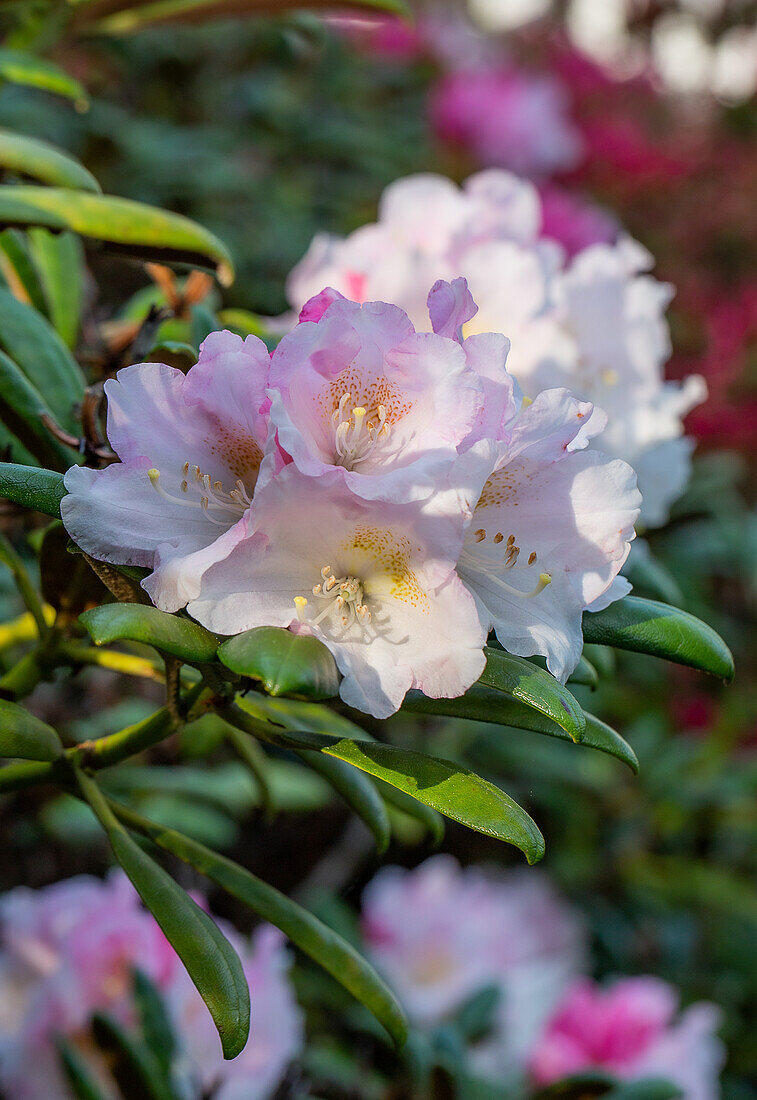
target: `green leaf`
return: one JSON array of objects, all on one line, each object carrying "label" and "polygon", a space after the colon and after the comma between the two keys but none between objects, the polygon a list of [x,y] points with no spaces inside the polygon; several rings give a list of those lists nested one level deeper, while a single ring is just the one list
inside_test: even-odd
[{"label": "green leaf", "polygon": [[114,808],[121,819],[150,838],[157,845],[187,863],[251,909],[259,918],[276,926],[301,950],[321,966],[373,1013],[399,1046],[403,1045],[408,1031],[403,1012],[393,994],[367,961],[346,941],[307,911],[280,892],[225,857],[173,830],[163,828],[119,805]]},{"label": "green leaf", "polygon": [[45,300],[47,314],[56,330],[69,348],[75,347],[78,337],[84,288],[83,251],[80,239],[73,234],[67,233],[54,234],[45,229],[34,227],[28,231],[30,249],[36,266]]},{"label": "green leaf", "polygon": [[160,262],[178,262],[194,266],[211,267],[222,286],[230,286],[234,276],[232,259],[226,247],[210,232],[188,218],[128,199],[55,188],[9,185],[0,187],[0,224],[14,226],[37,225],[56,230],[67,229],[86,237],[108,243],[117,249]]},{"label": "green leaf", "polygon": [[139,968],[135,966],[133,977],[134,998],[144,1042],[150,1050],[164,1078],[170,1080],[172,1060],[176,1050],[176,1041],[168,1014],[161,994],[150,977]]},{"label": "green leaf", "polygon": [[168,1086],[164,1081],[150,1048],[132,1038],[116,1019],[102,1012],[97,1012],[93,1015],[92,1024],[94,1039],[106,1058],[123,1100],[172,1100]]},{"label": "green leaf", "polygon": [[378,853],[383,854],[388,847],[391,837],[391,825],[385,805],[378,791],[370,779],[364,774],[340,760],[334,759],[317,752],[301,751],[297,754],[336,790],[366,824],[374,836]]},{"label": "green leaf", "polygon": [[12,702],[0,700],[0,757],[52,762],[60,757],[63,751],[59,737],[54,729],[29,713],[26,709]]},{"label": "green leaf", "polygon": [[57,1036],[55,1042],[64,1075],[69,1086],[74,1100],[106,1100],[105,1094],[101,1091],[98,1083],[84,1058],[79,1053],[63,1036]]},{"label": "green leaf", "polygon": [[233,672],[260,681],[266,692],[273,696],[288,695],[309,699],[324,699],[334,697],[338,692],[339,679],[334,659],[326,647],[315,637],[295,634],[285,629],[276,627],[259,627],[240,634],[222,643],[218,649],[218,659]]},{"label": "green leaf", "polygon": [[79,618],[97,646],[123,640],[135,641],[151,645],[161,651],[191,663],[205,663],[214,660],[218,642],[217,637],[192,620],[175,616],[146,605],[127,603],[116,603],[87,610]]},{"label": "green leaf", "polygon": [[488,646],[485,650],[487,665],[478,682],[484,686],[492,688],[511,696],[547,716],[568,732],[575,742],[580,742],[584,736],[586,724],[582,709],[571,693],[546,671],[521,658]]},{"label": "green leaf", "polygon": [[247,1043],[250,1027],[250,1002],[249,991],[240,960],[229,943],[212,920],[174,880],[171,876],[138,845],[117,820],[95,782],[77,769],[79,786],[107,834],[115,857],[176,952],[209,1010],[220,1036],[224,1057],[229,1060],[240,1053]]},{"label": "green leaf", "polygon": [[53,186],[76,189],[98,193],[101,189],[96,179],[79,161],[48,142],[26,136],[0,127],[0,167],[17,174],[27,176]]},{"label": "green leaf", "polygon": [[66,494],[62,474],[53,471],[11,463],[0,463],[0,496],[25,507],[60,519],[60,502]]},{"label": "green leaf", "polygon": [[445,830],[444,819],[437,811],[380,779],[373,777],[373,781],[376,785],[382,797],[391,805],[402,812],[418,821],[430,835],[433,844],[440,844],[444,837]]},{"label": "green leaf", "polygon": [[30,306],[16,299],[9,291],[0,289],[0,346],[18,366],[31,384],[44,394],[44,401],[61,426],[78,434],[79,429],[74,407],[81,401],[86,385],[84,375],[62,339],[48,321]]},{"label": "green leaf", "polygon": [[[419,713],[467,719],[536,732],[568,741],[573,740],[562,727],[515,700],[509,699],[492,689],[474,685],[466,694],[455,699],[430,699],[415,691],[409,692],[403,704],[402,710]],[[590,714],[585,713],[586,729],[581,745],[593,748],[613,756],[625,763],[637,774],[639,769],[638,759],[632,747],[611,727]]]},{"label": "green leaf", "polygon": [[41,394],[12,359],[0,350],[0,418],[12,433],[38,461],[66,471],[75,461],[76,453],[56,439],[47,428],[42,418],[54,416]]},{"label": "green leaf", "polygon": [[0,52],[0,78],[9,82],[36,88],[71,99],[79,110],[87,109],[88,101],[86,91],[82,85],[62,70],[49,62],[18,50],[3,48]]},{"label": "green leaf", "polygon": [[29,253],[27,234],[15,229],[8,229],[0,232],[0,270],[9,290],[20,300],[29,302],[38,312],[45,314],[47,309],[45,298],[39,280],[38,274]]},{"label": "green leaf", "polygon": [[733,657],[723,639],[709,626],[685,611],[654,601],[628,595],[600,612],[583,614],[583,633],[586,641],[649,654],[710,673],[730,682],[734,675]]},{"label": "green leaf", "polygon": [[652,555],[645,543],[637,548],[638,538],[634,544],[632,556],[627,562],[623,571],[633,585],[635,590],[644,595],[678,607],[684,607],[684,597],[678,582],[662,562]]},{"label": "green leaf", "polygon": [[576,667],[568,678],[568,683],[574,683],[580,685],[590,687],[593,691],[599,685],[599,676],[597,670],[586,657],[582,655]]},{"label": "green leaf", "polygon": [[[486,835],[515,845],[523,851],[531,865],[544,855],[544,840],[534,821],[514,800],[498,787],[456,763],[387,744],[300,731],[294,732],[256,722],[257,734],[281,746],[297,749],[315,749],[348,763],[379,778],[451,819]],[[244,729],[245,700],[240,697],[237,702],[243,713],[239,719]],[[224,715],[230,720],[240,712],[231,708]]]}]

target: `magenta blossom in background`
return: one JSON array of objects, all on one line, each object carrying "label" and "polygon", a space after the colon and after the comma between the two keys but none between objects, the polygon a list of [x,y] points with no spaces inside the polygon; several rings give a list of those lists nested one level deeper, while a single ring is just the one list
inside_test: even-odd
[{"label": "magenta blossom in background", "polygon": [[715,1035],[720,1022],[720,1011],[710,1003],[697,1003],[678,1015],[678,995],[672,987],[655,977],[623,978],[604,990],[587,979],[576,981],[534,1048],[530,1061],[530,1073],[535,1084],[544,1085],[586,1070],[605,1070],[623,1080],[637,1080],[656,1077],[668,1079],[682,1090],[685,1100],[714,1100],[719,1095],[718,1078],[724,1059],[723,1045]]},{"label": "magenta blossom in background", "polygon": [[541,235],[556,241],[561,244],[570,258],[591,245],[602,243],[613,244],[619,236],[619,227],[615,219],[600,207],[570,190],[553,184],[544,184],[539,188],[542,216]]},{"label": "magenta blossom in background", "polygon": [[125,876],[115,871],[104,880],[84,875],[37,890],[18,888],[0,899],[0,1086],[6,1100],[51,1100],[68,1095],[55,1047],[55,1036],[62,1035],[84,1056],[108,1100],[116,1095],[106,1066],[93,1041],[89,1027],[93,1012],[105,1011],[129,1029],[137,1026],[132,996],[132,971],[137,966],[152,980],[164,998],[175,1030],[179,1052],[177,1072],[183,1098],[197,1100],[212,1088],[213,1100],[264,1100],[273,1094],[290,1061],[298,1054],[302,1039],[302,1023],[286,973],[288,962],[279,931],[266,926],[259,929],[251,945],[228,926],[223,931],[235,946],[254,994],[256,1016],[249,1044],[234,1062],[225,1062],[211,1017],[169,943]]},{"label": "magenta blossom in background", "polygon": [[540,179],[575,168],[581,160],[584,148],[580,133],[569,117],[567,98],[560,84],[550,76],[532,74],[510,67],[455,71],[443,76],[431,94],[431,125],[439,139],[463,150],[482,166],[503,167],[529,178]]}]

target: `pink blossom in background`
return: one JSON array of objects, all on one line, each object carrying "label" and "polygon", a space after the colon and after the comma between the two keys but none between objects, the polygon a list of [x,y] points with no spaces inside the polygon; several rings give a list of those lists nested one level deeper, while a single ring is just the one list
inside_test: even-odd
[{"label": "pink blossom in background", "polygon": [[0,1085],[7,1100],[50,1100],[68,1095],[53,1042],[58,1033],[79,1049],[97,1077],[108,1100],[117,1095],[88,1029],[92,1013],[104,1010],[130,1029],[136,1022],[131,992],[133,967],[138,967],[153,981],[165,999],[182,1053],[179,1071],[187,1100],[198,1100],[208,1086],[214,1085],[213,1100],[262,1100],[271,1095],[302,1042],[300,1014],[286,976],[287,958],[277,930],[261,927],[251,945],[227,926],[223,929],[239,953],[248,979],[253,983],[257,1017],[247,1049],[233,1063],[223,1062],[220,1044],[209,1013],[167,940],[123,873],[113,872],[104,880],[82,875],[38,890],[17,888],[0,899]]},{"label": "pink blossom in background", "polygon": [[442,76],[432,92],[430,108],[432,128],[439,139],[464,151],[482,166],[503,167],[529,178],[540,179],[575,168],[582,158],[584,147],[580,133],[569,116],[567,99],[561,85],[551,76],[532,74],[513,68],[478,68],[455,71]]},{"label": "pink blossom in background", "polygon": [[685,1100],[715,1100],[719,1095],[718,1077],[724,1061],[724,1049],[716,1034],[720,1021],[720,1010],[714,1005],[705,1002],[693,1005],[678,1015],[678,995],[672,987],[654,977],[625,978],[604,989],[586,979],[579,980],[571,988],[535,1046],[530,1061],[530,1073],[535,1084],[545,1085],[577,1073],[590,1070],[605,1070],[621,1079],[667,1078],[682,1090]]},{"label": "pink blossom in background", "polygon": [[326,21],[336,32],[344,37],[351,47],[363,51],[370,56],[396,62],[408,62],[419,58],[425,52],[425,44],[420,24],[409,19],[397,16],[377,14],[375,15],[349,15],[327,16]]},{"label": "pink blossom in background", "polygon": [[541,235],[556,241],[562,245],[567,255],[571,258],[584,249],[594,244],[615,242],[619,233],[619,227],[615,219],[603,209],[569,189],[552,184],[544,184],[539,189],[542,216]]},{"label": "pink blossom in background", "polygon": [[495,985],[501,993],[494,1034],[473,1051],[473,1062],[480,1074],[495,1078],[521,1069],[536,1038],[584,961],[585,945],[583,928],[578,915],[555,894],[545,877],[534,871],[501,873],[472,867],[463,870],[452,856],[438,854],[411,872],[394,866],[381,869],[363,894],[362,925],[368,952],[400,998],[415,1026],[430,1028],[450,1017],[466,1000],[484,987]]}]

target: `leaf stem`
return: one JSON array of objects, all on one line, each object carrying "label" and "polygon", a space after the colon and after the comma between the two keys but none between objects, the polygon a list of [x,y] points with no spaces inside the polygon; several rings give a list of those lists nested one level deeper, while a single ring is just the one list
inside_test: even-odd
[{"label": "leaf stem", "polygon": [[0,560],[11,572],[23,602],[34,619],[40,636],[45,634],[48,627],[43,602],[37,591],[21,558],[6,536],[0,532]]}]

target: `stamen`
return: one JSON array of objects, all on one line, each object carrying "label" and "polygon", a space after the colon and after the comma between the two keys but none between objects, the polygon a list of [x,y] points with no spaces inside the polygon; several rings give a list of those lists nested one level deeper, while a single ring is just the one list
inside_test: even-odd
[{"label": "stamen", "polygon": [[390,426],[387,421],[386,405],[381,404],[377,406],[375,419],[369,416],[368,409],[363,406],[355,406],[350,413],[349,408],[352,399],[350,393],[344,393],[340,399],[337,410],[332,414],[332,422],[336,424],[334,440],[335,462],[350,470],[371,458],[379,445],[387,440],[390,434]]},{"label": "stamen", "polygon": [[311,626],[316,626],[331,618],[332,624],[342,633],[357,623],[364,636],[366,627],[371,621],[371,613],[364,604],[362,584],[357,578],[349,576],[337,577],[333,575],[330,566],[325,566],[319,571],[325,582],[316,584],[312,589],[312,594],[322,602],[322,606],[312,618],[307,615],[308,600],[301,596],[295,597],[294,601],[299,620]]},{"label": "stamen", "polygon": [[[149,469],[148,476],[152,486],[159,496],[172,504],[202,510],[210,521],[220,526],[227,528],[237,521],[250,506],[251,499],[241,479],[237,480],[235,489],[226,494],[220,480],[211,481],[210,476],[202,473],[199,467],[185,462],[182,468],[184,478],[180,484],[181,496],[176,496],[164,489],[160,481],[161,474],[157,468]],[[193,494],[198,490],[202,490],[198,497]],[[221,518],[211,512],[221,514]]]}]

